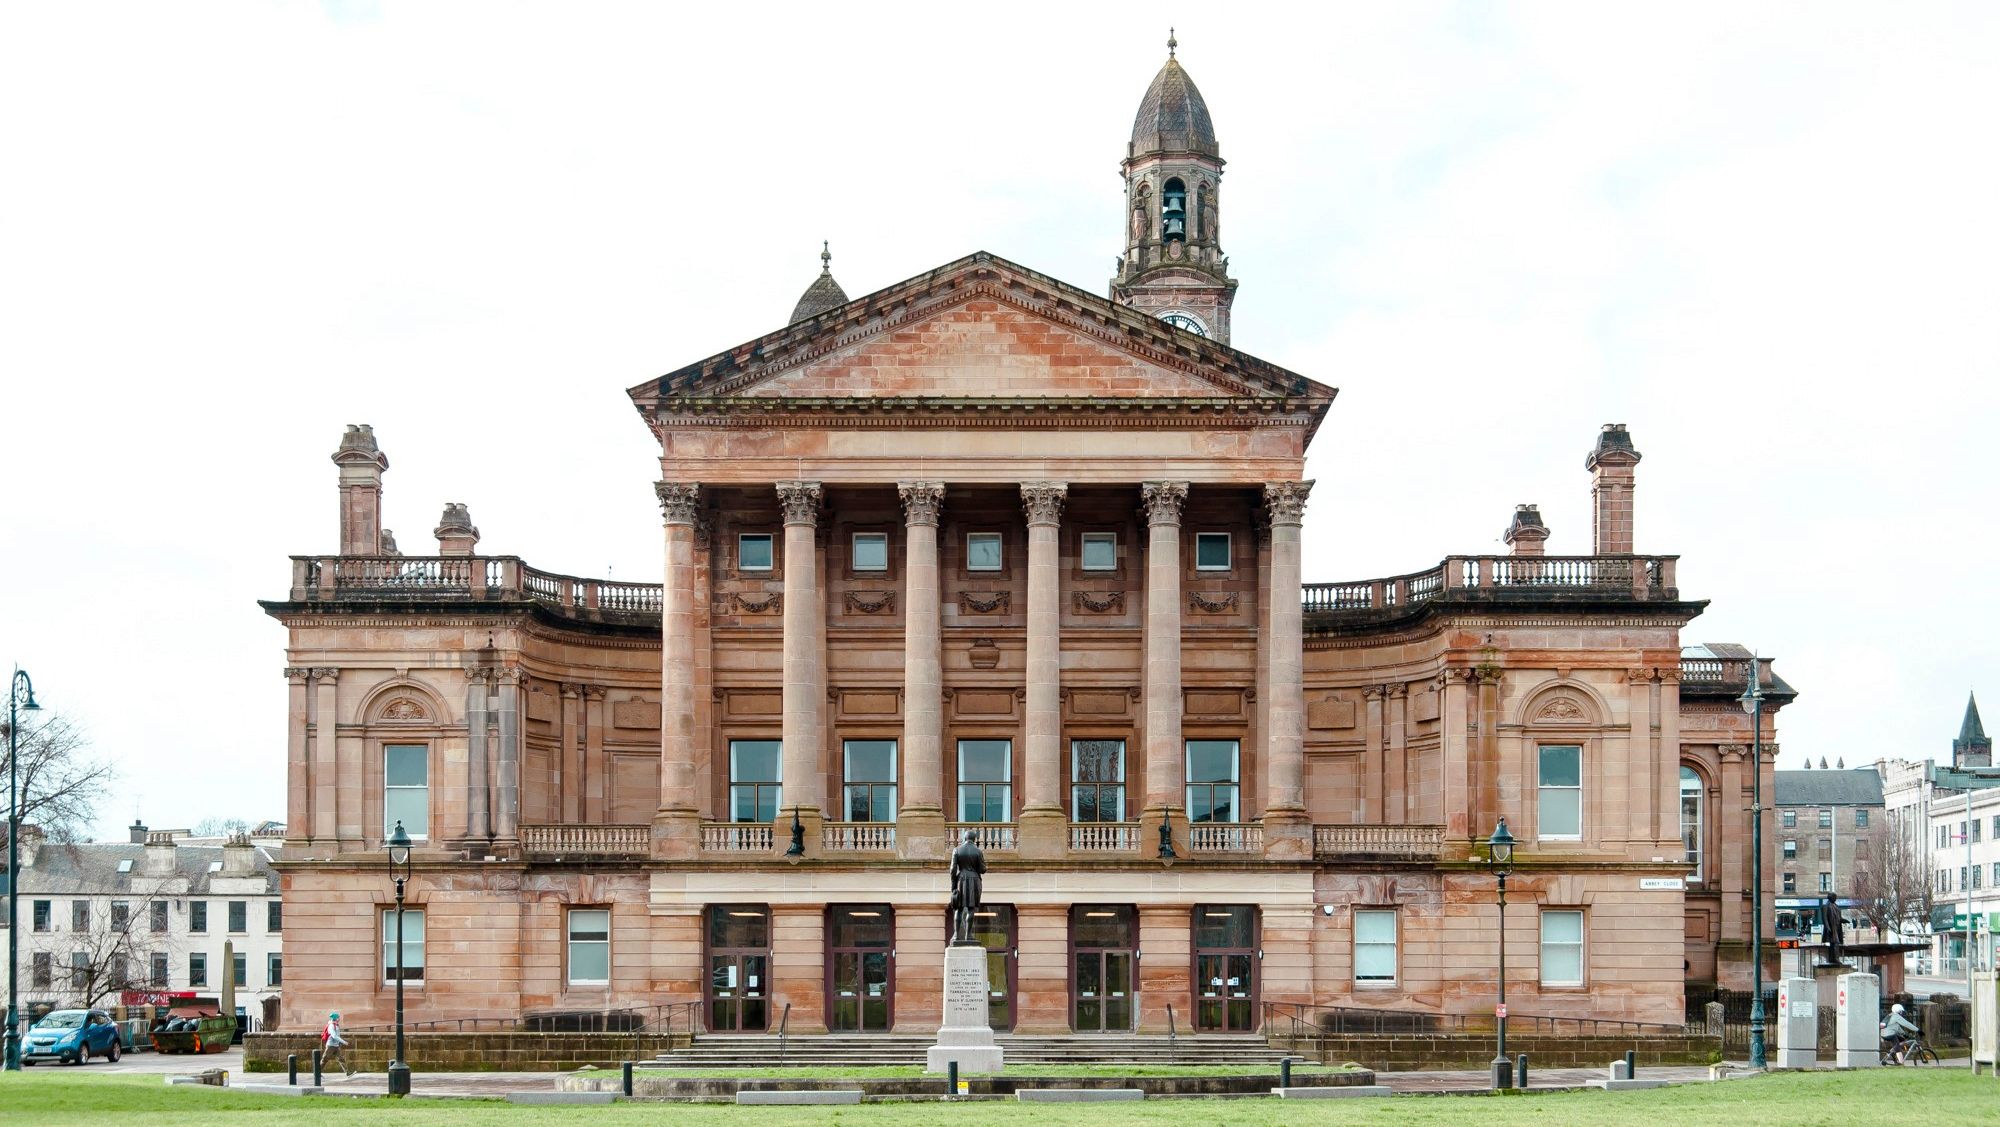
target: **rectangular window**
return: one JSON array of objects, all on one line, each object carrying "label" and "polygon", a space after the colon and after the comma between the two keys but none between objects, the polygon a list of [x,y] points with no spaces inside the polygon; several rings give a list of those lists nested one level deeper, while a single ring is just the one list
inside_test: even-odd
[{"label": "rectangular window", "polygon": [[231,972],[233,985],[238,988],[247,988],[247,953],[233,953]]},{"label": "rectangular window", "polygon": [[280,900],[274,899],[267,902],[267,914],[266,929],[267,933],[279,933],[282,929],[282,906]]},{"label": "rectangular window", "polygon": [[111,906],[111,926],[113,930],[120,932],[129,931],[131,910],[129,901],[112,901]]},{"label": "rectangular window", "polygon": [[1115,533],[1101,532],[1088,532],[1081,535],[1081,569],[1085,571],[1115,571],[1117,566],[1117,537]]},{"label": "rectangular window", "polygon": [[609,909],[570,909],[568,916],[568,981],[570,985],[609,985]]},{"label": "rectangular window", "polygon": [[168,954],[161,952],[155,952],[150,955],[150,985],[156,989],[164,989],[168,988],[169,961]]},{"label": "rectangular window", "polygon": [[189,987],[207,987],[207,961],[205,953],[190,953],[189,958]]},{"label": "rectangular window", "polygon": [[1580,840],[1582,811],[1581,792],[1581,747],[1573,745],[1552,745],[1539,747],[1538,787],[1539,795],[1538,836],[1543,839]]},{"label": "rectangular window", "polygon": [[31,985],[36,988],[46,989],[52,987],[53,969],[53,961],[52,954],[48,952],[35,952],[32,956]]},{"label": "rectangular window", "polygon": [[1196,570],[1201,571],[1228,571],[1231,566],[1231,533],[1196,533]]},{"label": "rectangular window", "polygon": [[1702,810],[1703,789],[1699,774],[1692,768],[1683,766],[1680,771],[1681,828],[1686,861],[1692,868],[1687,878],[1688,882],[1700,882],[1702,875],[1702,845],[1703,841]]},{"label": "rectangular window", "polygon": [[1782,855],[1785,860],[1792,860],[1797,858],[1798,854],[1798,847],[1796,839],[1785,839],[1782,844]]},{"label": "rectangular window", "polygon": [[1011,740],[960,740],[957,745],[958,821],[975,823],[1007,823],[1012,819],[1011,756]]},{"label": "rectangular window", "polygon": [[1824,829],[1833,827],[1833,810],[1823,808],[1818,811],[1818,823],[1819,827]]},{"label": "rectangular window", "polygon": [[893,823],[896,819],[897,803],[897,742],[893,740],[848,740],[843,742],[844,804],[847,820],[851,822]]},{"label": "rectangular window", "polygon": [[1541,983],[1546,986],[1582,986],[1584,981],[1584,913],[1576,910],[1544,910],[1541,915]]},{"label": "rectangular window", "polygon": [[1965,891],[1969,889],[1969,880],[1966,866],[1960,866],[1958,887],[1960,891]]},{"label": "rectangular window", "polygon": [[228,931],[232,934],[240,934],[247,933],[247,901],[234,900],[227,903],[227,913]]},{"label": "rectangular window", "polygon": [[[406,908],[402,913],[402,935],[401,954],[402,978],[406,981],[422,981],[424,977],[424,910]],[[381,926],[384,981],[392,983],[397,979],[398,949],[396,929],[397,913],[395,909],[382,909]]]},{"label": "rectangular window", "polygon": [[1125,741],[1115,739],[1071,740],[1072,758],[1072,820],[1081,823],[1124,822],[1125,778]]},{"label": "rectangular window", "polygon": [[1789,810],[1782,811],[1781,820],[1783,828],[1795,828],[1797,823],[1797,811]]},{"label": "rectangular window", "polygon": [[71,953],[69,973],[72,987],[80,991],[90,984],[91,974],[91,962],[89,952],[82,950],[76,950]]},{"label": "rectangular window", "polygon": [[1970,824],[1971,841],[1976,844],[1982,840],[1982,824],[1977,819],[1973,819]]},{"label": "rectangular window", "polygon": [[1001,533],[968,533],[966,541],[966,570],[972,572],[997,572],[1002,570],[1003,561]]},{"label": "rectangular window", "polygon": [[1786,894],[1796,893],[1797,889],[1797,873],[1788,871],[1782,874],[1782,879],[1781,890]]},{"label": "rectangular window", "polygon": [[737,541],[737,567],[739,571],[771,571],[774,565],[774,538],[770,533],[757,534],[739,534]]},{"label": "rectangular window", "polygon": [[887,535],[883,533],[854,533],[851,543],[851,569],[857,572],[882,572],[888,570],[888,548]]},{"label": "rectangular window", "polygon": [[1398,933],[1397,914],[1395,910],[1356,909],[1354,913],[1354,969],[1356,983],[1393,984],[1397,979],[1398,956],[1397,947]]},{"label": "rectangular window", "polygon": [[1994,862],[1992,868],[1992,881],[1995,887],[2000,889],[2000,862]]},{"label": "rectangular window", "polygon": [[1829,838],[1822,837],[1814,839],[1819,857],[1831,857],[1832,843]]},{"label": "rectangular window", "polygon": [[384,837],[388,836],[394,825],[401,823],[409,837],[421,841],[428,836],[428,746],[391,744],[384,747]]},{"label": "rectangular window", "polygon": [[281,953],[274,952],[267,954],[266,969],[266,985],[273,987],[282,986],[282,960]]},{"label": "rectangular window", "polygon": [[1868,809],[1864,808],[1857,808],[1854,812],[1854,824],[1857,829],[1861,829],[1868,828],[1870,824],[1870,813]]},{"label": "rectangular window", "polygon": [[1991,829],[1993,837],[1997,840],[2000,840],[2000,815],[1995,815],[1992,819]]},{"label": "rectangular window", "polygon": [[52,927],[52,901],[44,899],[37,899],[32,902],[32,930],[36,932],[49,932]]},{"label": "rectangular window", "polygon": [[740,823],[770,823],[775,820],[781,797],[781,740],[731,740],[729,744],[730,779],[730,820]]},{"label": "rectangular window", "polygon": [[1239,820],[1239,740],[1188,740],[1185,744],[1186,778],[1186,811],[1190,823],[1213,822],[1235,822]]},{"label": "rectangular window", "polygon": [[90,905],[88,901],[79,900],[72,902],[72,930],[78,932],[87,932],[90,928]]},{"label": "rectangular window", "polygon": [[1832,890],[1832,877],[1830,871],[1821,871],[1819,874],[1819,891],[1824,892],[1828,892]]},{"label": "rectangular window", "polygon": [[1937,830],[1937,848],[1941,849],[1947,847],[1947,828],[1941,825]]},{"label": "rectangular window", "polygon": [[1971,879],[1971,890],[1979,890],[1982,886],[1983,871],[1980,866],[1975,865],[1971,869],[1970,875]]},{"label": "rectangular window", "polygon": [[189,908],[189,930],[193,933],[207,933],[207,905],[205,901],[190,901]]},{"label": "rectangular window", "polygon": [[149,907],[150,923],[150,930],[154,933],[165,933],[168,928],[168,914],[169,906],[167,902],[163,900],[152,901]]}]

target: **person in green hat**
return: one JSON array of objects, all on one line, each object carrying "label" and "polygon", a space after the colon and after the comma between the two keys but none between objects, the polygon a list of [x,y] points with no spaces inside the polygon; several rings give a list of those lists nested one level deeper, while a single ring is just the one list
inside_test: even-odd
[{"label": "person in green hat", "polygon": [[345,1050],[350,1043],[344,1036],[340,1026],[340,1014],[332,1011],[321,1032],[322,1050],[322,1069],[328,1068],[337,1059],[347,1079],[352,1079],[355,1073],[347,1058]]}]

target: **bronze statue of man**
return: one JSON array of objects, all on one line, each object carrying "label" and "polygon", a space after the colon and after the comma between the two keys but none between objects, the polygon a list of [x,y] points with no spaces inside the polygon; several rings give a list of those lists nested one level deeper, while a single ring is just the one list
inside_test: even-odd
[{"label": "bronze statue of man", "polygon": [[972,943],[973,917],[981,905],[983,875],[987,869],[984,854],[977,844],[975,831],[966,830],[962,843],[953,851],[950,868],[951,897],[949,904],[953,926],[952,943]]}]

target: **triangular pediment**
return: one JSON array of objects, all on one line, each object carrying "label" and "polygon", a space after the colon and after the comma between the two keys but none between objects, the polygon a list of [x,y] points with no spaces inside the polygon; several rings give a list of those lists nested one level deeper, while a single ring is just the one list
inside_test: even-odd
[{"label": "triangular pediment", "polygon": [[1334,390],[1217,342],[1174,328],[1143,313],[982,252],[864,297],[631,389],[634,400],[648,414],[725,399],[832,400],[1277,400],[1322,413]]}]

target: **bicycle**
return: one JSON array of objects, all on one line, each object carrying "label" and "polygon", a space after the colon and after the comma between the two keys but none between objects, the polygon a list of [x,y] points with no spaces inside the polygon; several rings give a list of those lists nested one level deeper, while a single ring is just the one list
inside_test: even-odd
[{"label": "bicycle", "polygon": [[1937,1054],[1919,1037],[1911,1037],[1893,1045],[1882,1055],[1885,1062],[1900,1066],[1914,1064],[1918,1066],[1936,1065],[1940,1062]]}]

